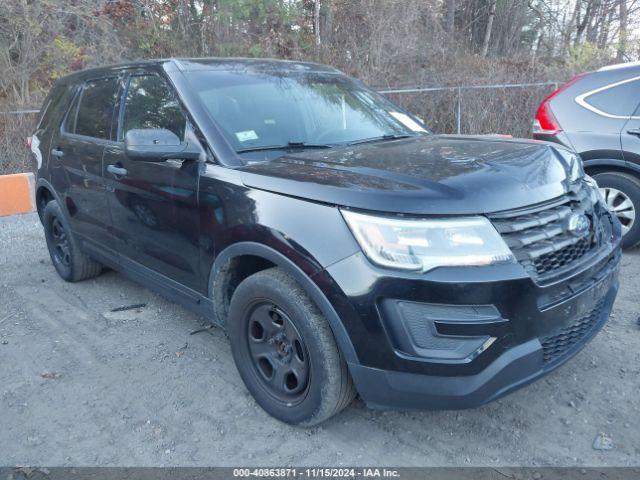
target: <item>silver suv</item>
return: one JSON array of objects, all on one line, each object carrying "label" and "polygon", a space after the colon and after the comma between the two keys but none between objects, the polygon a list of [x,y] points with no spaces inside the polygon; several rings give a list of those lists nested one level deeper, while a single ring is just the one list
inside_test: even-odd
[{"label": "silver suv", "polygon": [[640,242],[640,218],[636,218],[640,205],[640,62],[636,62],[604,67],[597,71],[578,75],[548,96],[539,106],[534,122],[534,138],[559,143],[576,150],[582,157],[586,173],[596,180],[609,208],[621,221],[623,236],[623,248],[631,248]]}]

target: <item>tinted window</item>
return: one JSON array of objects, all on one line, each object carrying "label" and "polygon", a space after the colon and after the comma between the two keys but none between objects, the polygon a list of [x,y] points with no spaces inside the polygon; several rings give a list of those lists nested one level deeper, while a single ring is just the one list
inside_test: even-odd
[{"label": "tinted window", "polygon": [[640,81],[632,81],[602,91],[586,97],[585,100],[587,103],[604,112],[612,115],[625,116],[630,116],[634,111],[640,100]]},{"label": "tinted window", "polygon": [[126,97],[122,138],[130,129],[166,129],[175,133],[183,142],[185,133],[186,119],[176,98],[168,84],[157,75],[131,76]]},{"label": "tinted window", "polygon": [[81,96],[81,92],[79,92],[74,96],[72,97],[73,99],[72,103],[64,120],[63,129],[66,132],[71,133],[75,132],[76,119],[77,115],[78,106]]},{"label": "tinted window", "polygon": [[76,118],[75,126],[75,130],[69,130],[76,134],[81,135],[104,139],[110,139],[111,122],[116,103],[119,84],[118,78],[107,78],[87,82],[84,86]]},{"label": "tinted window", "polygon": [[52,117],[58,109],[66,91],[65,87],[55,86],[46,100],[41,111],[41,116],[36,128],[37,129],[46,128],[48,127]]}]

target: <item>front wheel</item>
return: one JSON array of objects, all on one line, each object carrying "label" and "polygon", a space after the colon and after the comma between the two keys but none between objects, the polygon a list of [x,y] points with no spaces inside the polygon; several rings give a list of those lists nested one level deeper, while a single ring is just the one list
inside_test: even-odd
[{"label": "front wheel", "polygon": [[640,243],[640,219],[636,218],[640,207],[640,180],[633,176],[625,173],[617,172],[608,172],[595,175],[594,178],[604,198],[608,208],[618,219],[621,223],[623,236],[622,243],[623,248],[630,248]]},{"label": "front wheel", "polygon": [[339,412],[352,401],[356,393],[345,362],[339,351],[328,323],[296,281],[279,268],[272,268],[255,274],[242,281],[234,293],[229,307],[228,328],[234,360],[245,385],[261,407],[274,417],[286,423],[307,426],[318,424]]}]

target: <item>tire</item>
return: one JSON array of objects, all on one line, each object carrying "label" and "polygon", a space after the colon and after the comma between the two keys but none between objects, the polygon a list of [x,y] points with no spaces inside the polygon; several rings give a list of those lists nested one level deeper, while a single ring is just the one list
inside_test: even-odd
[{"label": "tire", "polygon": [[229,308],[228,329],[234,361],[247,388],[261,407],[272,416],[288,424],[307,426],[316,425],[336,414],[350,404],[356,394],[347,366],[339,351],[329,325],[318,309],[295,280],[279,268],[272,268],[254,274],[240,283],[234,293]]},{"label": "tire", "polygon": [[[631,248],[640,243],[640,180],[636,177],[629,174],[618,172],[608,172],[595,175],[594,177],[609,207],[618,218],[623,226],[623,232],[622,247],[625,249]],[[623,208],[630,203],[631,208]],[[629,202],[625,202],[628,198]]]},{"label": "tire", "polygon": [[45,207],[43,213],[43,223],[47,245],[53,265],[62,279],[69,282],[75,282],[95,277],[101,273],[102,265],[79,250],[78,244],[62,211],[57,201],[51,200]]}]

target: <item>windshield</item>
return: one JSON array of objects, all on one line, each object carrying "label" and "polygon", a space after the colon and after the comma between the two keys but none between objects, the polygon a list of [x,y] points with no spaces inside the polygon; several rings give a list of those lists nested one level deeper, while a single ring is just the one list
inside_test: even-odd
[{"label": "windshield", "polygon": [[344,75],[321,73],[269,73],[244,70],[240,72],[226,72],[208,70],[187,72],[187,76],[192,86],[213,119],[218,123],[227,139],[239,154],[255,158],[257,152],[261,158],[282,156],[288,148],[325,148],[370,140],[382,140],[426,133],[425,129],[416,121],[379,94],[366,89]]}]

